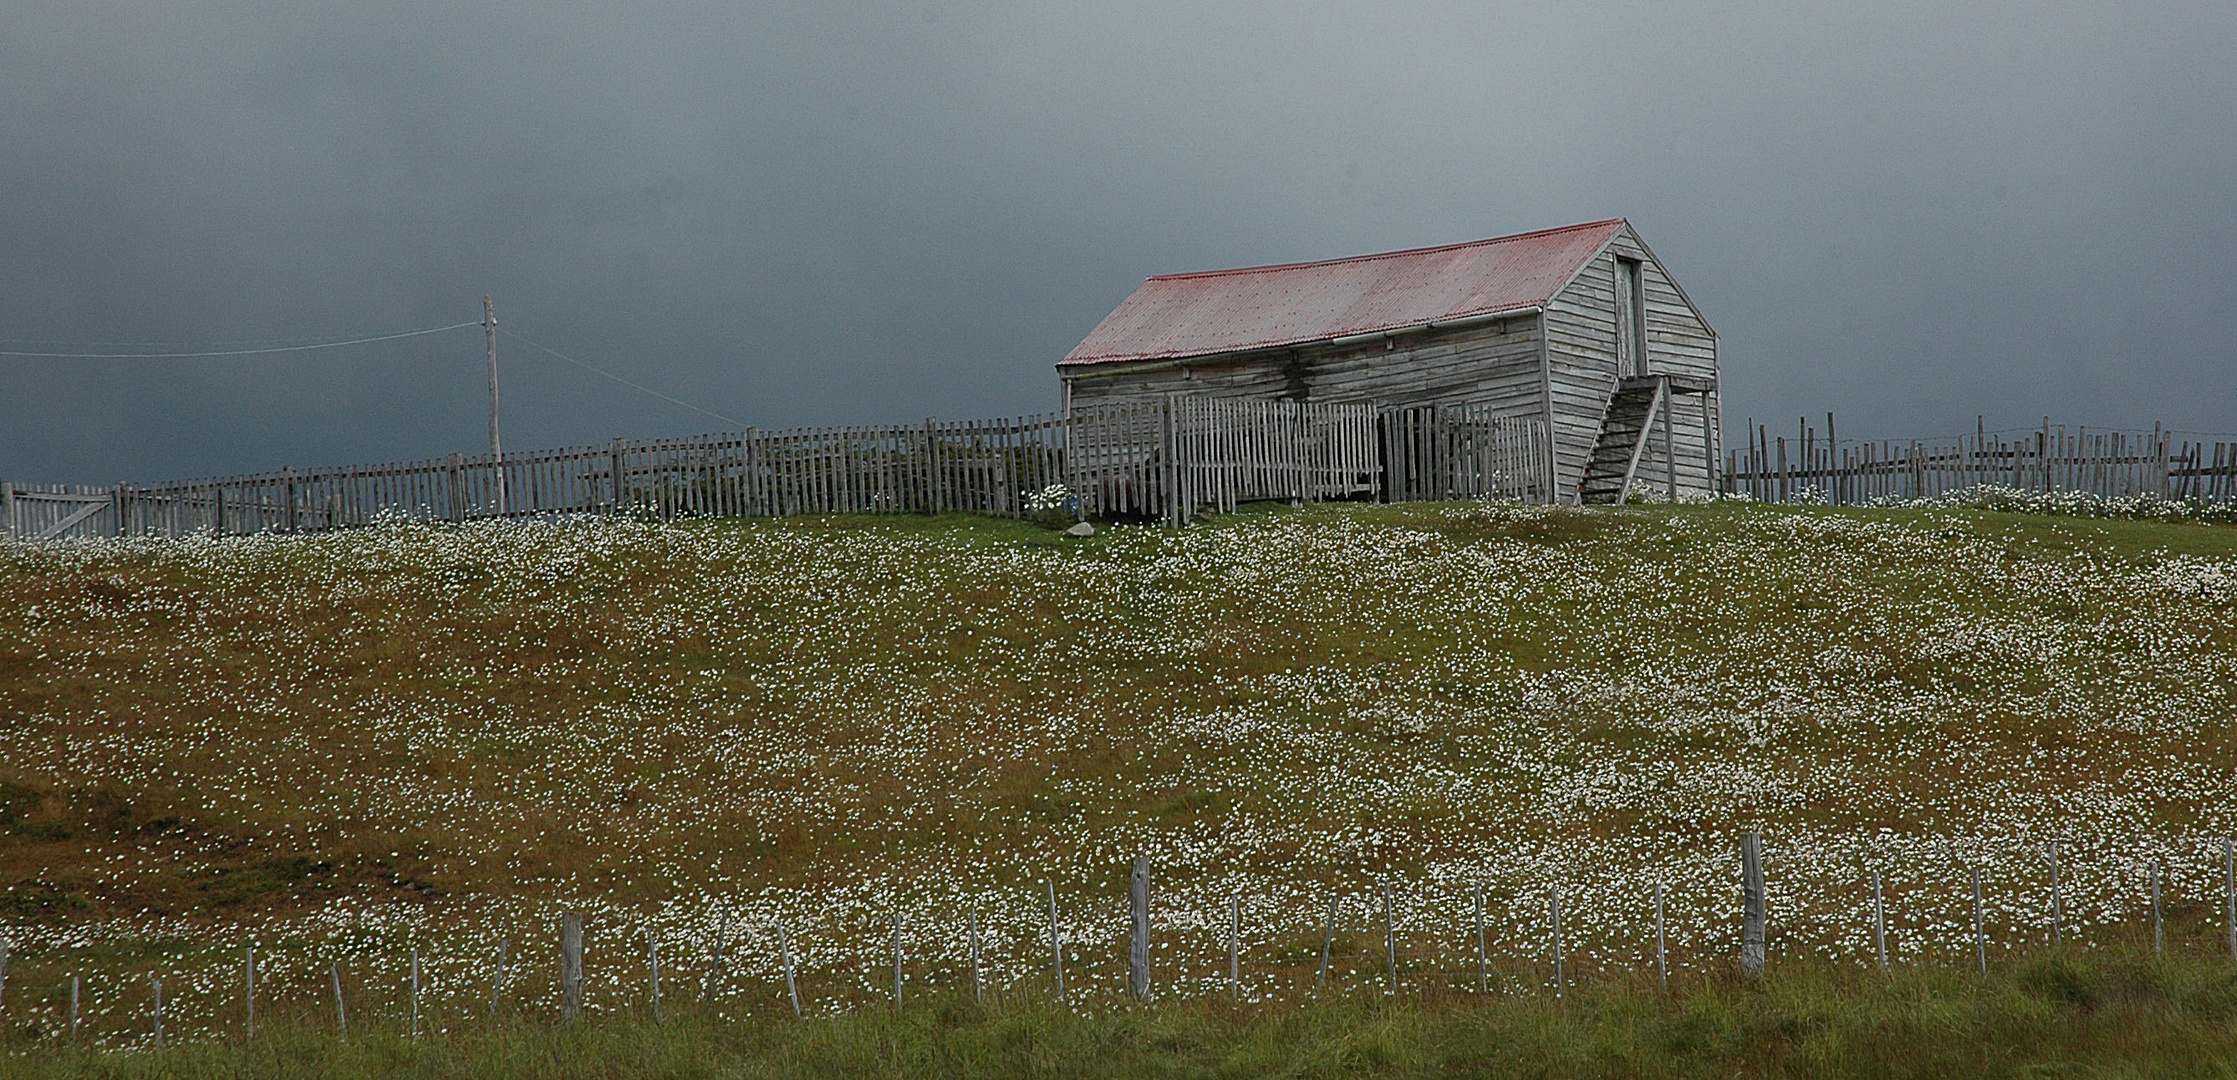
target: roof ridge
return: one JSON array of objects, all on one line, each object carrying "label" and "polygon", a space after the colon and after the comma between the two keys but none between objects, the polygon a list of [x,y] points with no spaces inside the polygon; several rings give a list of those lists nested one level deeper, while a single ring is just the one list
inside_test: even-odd
[{"label": "roof ridge", "polygon": [[1443,252],[1523,240],[1555,234],[1624,224],[1628,219],[1618,217],[1465,242],[1317,260],[1203,271],[1183,272],[1151,275],[1145,281],[1166,281],[1196,279],[1368,262],[1386,259]]}]

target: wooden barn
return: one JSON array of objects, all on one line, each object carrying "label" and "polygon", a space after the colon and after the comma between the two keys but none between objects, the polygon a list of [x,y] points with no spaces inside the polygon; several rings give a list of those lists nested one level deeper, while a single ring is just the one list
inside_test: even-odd
[{"label": "wooden barn", "polygon": [[1551,433],[1554,485],[1564,501],[1615,502],[1632,493],[1707,493],[1714,490],[1720,453],[1717,340],[1714,330],[1626,220],[1616,219],[1447,246],[1304,263],[1151,277],[1058,364],[1066,409],[1170,394],[1392,405],[1466,403],[1505,416],[1542,418]]}]

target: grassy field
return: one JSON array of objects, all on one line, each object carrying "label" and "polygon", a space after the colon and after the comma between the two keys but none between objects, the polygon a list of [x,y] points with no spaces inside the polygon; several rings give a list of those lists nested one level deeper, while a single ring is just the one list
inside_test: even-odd
[{"label": "grassy field", "polygon": [[[411,948],[425,955],[429,1024],[459,1031],[486,1013],[498,940],[512,943],[509,1021],[535,1028],[551,1013],[556,913],[589,913],[591,1010],[616,1024],[642,1006],[648,933],[679,1000],[703,998],[708,1045],[900,1038],[873,1014],[892,986],[891,918],[900,915],[910,992],[937,999],[969,983],[962,925],[976,907],[1002,1009],[954,1021],[966,1042],[1044,1021],[1068,1054],[1158,1024],[1232,1031],[1172,1060],[1173,1068],[1251,1072],[1248,1047],[1315,1024],[1334,1045],[1387,1020],[1466,1052],[1474,1033],[1568,1023],[1538,1002],[1549,976],[1547,890],[1560,887],[1571,974],[1611,1025],[1717,1000],[1777,1026],[1779,997],[1716,988],[1737,932],[1733,832],[1762,829],[1772,883],[1773,957],[1823,997],[1870,960],[1869,874],[1884,876],[1897,966],[1920,973],[1854,992],[1882,1020],[1971,960],[1969,868],[1982,871],[2000,994],[2049,935],[2047,845],[2060,843],[2065,939],[2128,957],[2147,936],[2149,866],[2162,863],[2170,963],[2202,980],[2222,942],[2222,844],[2237,818],[2237,528],[1982,513],[1725,506],[1567,510],[1418,504],[1253,511],[1180,532],[1121,526],[1078,541],[1032,525],[956,517],[389,528],[322,536],[0,547],[0,926],[15,946],[0,1024],[19,1035],[59,1030],[68,975],[86,980],[88,1042],[144,1042],[147,978],[165,979],[174,1038],[193,1043],[237,1028],[239,949],[255,943],[268,964],[270,1009],[320,1015],[333,962],[366,1023],[395,1023]],[[1170,1003],[1148,1017],[1122,1011],[1125,865],[1139,853],[1158,862],[1157,969]],[[1286,1012],[1313,987],[1328,896],[1341,898],[1333,983],[1349,995],[1383,988],[1379,885],[1390,885],[1406,1001],[1397,1020],[1360,1004]],[[1652,967],[1651,893],[1666,886],[1674,966],[1704,988],[1668,1001],[1619,989]],[[1045,880],[1058,891],[1071,986],[1090,1021],[1031,1020],[1049,981]],[[787,1025],[772,927],[795,938],[807,1009],[846,1017],[811,1035]],[[1473,891],[1483,889],[1497,1006],[1438,1004],[1474,982]],[[1228,898],[1241,900],[1245,1004],[1224,1012]],[[2227,1037],[2226,1016],[2193,1018],[2137,1040]],[[2092,1011],[2072,1010],[2074,1039],[2113,1039]],[[1405,1068],[1434,1069],[1448,1049],[1414,1047]],[[618,1027],[588,1039],[619,1053],[635,1037]]]},{"label": "grassy field", "polygon": [[1362,994],[1278,1004],[1233,1005],[1216,998],[1071,1012],[1031,1003],[987,1008],[944,995],[902,1011],[864,1009],[824,1019],[725,1021],[686,1008],[657,1025],[641,1012],[571,1029],[520,1020],[414,1037],[394,1024],[376,1024],[336,1039],[332,1025],[298,1015],[264,1028],[255,1039],[207,1039],[169,1046],[161,1053],[77,1049],[52,1043],[0,1058],[0,1077],[714,1077],[765,1078],[1274,1077],[1856,1077],[2231,1076],[2237,1059],[2237,970],[2227,963],[2109,957],[2100,953],[2044,953],[1983,979],[1941,967],[1911,967],[1886,976],[1824,961],[1776,968],[1759,985],[1695,976],[1667,990],[1635,978],[1604,981],[1566,995],[1437,995],[1390,1001]]}]

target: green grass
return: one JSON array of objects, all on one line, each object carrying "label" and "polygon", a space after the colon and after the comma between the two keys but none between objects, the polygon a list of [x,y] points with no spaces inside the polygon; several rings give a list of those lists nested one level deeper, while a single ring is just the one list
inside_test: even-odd
[{"label": "green grass", "polygon": [[1846,965],[1805,964],[1775,968],[1758,984],[1719,975],[1687,977],[1667,990],[1634,978],[1597,982],[1564,995],[1444,995],[1395,1001],[1358,995],[1280,1004],[1230,1005],[1216,998],[1075,1012],[1030,1004],[985,1009],[947,996],[919,1002],[901,1014],[872,1009],[829,1018],[723,1023],[677,1008],[657,1027],[644,1014],[604,1017],[569,1028],[534,1023],[480,1024],[414,1038],[389,1026],[336,1038],[330,1026],[299,1016],[268,1026],[252,1041],[231,1038],[126,1052],[78,1050],[17,1036],[0,1065],[4,1077],[958,1077],[1682,1077],[1686,1076],[1855,1077],[2230,1076],[2237,1061],[2237,967],[2226,962],[2046,951],[1984,978],[1942,967],[1907,968],[1885,976]]},{"label": "green grass", "polygon": [[[2204,1016],[2131,987],[2207,979],[2222,936],[2220,838],[2237,832],[2237,527],[1999,513],[1720,505],[1560,510],[1453,504],[1252,509],[1181,531],[1121,526],[1078,541],[1037,525],[955,516],[370,529],[333,535],[0,548],[0,930],[14,942],[5,1023],[53,1031],[68,976],[87,978],[90,1042],[129,1045],[149,976],[172,988],[179,1057],[224,1051],[241,948],[261,949],[273,1015],[318,1016],[332,961],[368,1024],[395,1023],[410,949],[426,955],[432,1022],[475,1032],[502,937],[526,1024],[550,1011],[552,924],[561,910],[589,913],[592,1006],[618,1016],[640,997],[648,932],[676,986],[698,987],[717,932],[729,932],[726,982],[705,1027],[677,1035],[750,1069],[809,1039],[904,1039],[882,1026],[891,917],[904,916],[911,990],[931,1002],[968,982],[960,926],[975,907],[987,932],[988,978],[1014,1002],[1047,980],[1045,885],[1056,884],[1086,1020],[957,1014],[958,1047],[1042,1023],[1059,1068],[1263,1073],[1387,1023],[1423,1034],[1392,1067],[1437,1071],[1479,1040],[1589,1023],[1593,1047],[1713,1004],[1810,1046],[1809,993],[1894,1024],[1902,1003],[1987,1024],[2034,993],[2012,981],[2048,936],[2047,844],[2061,843],[2067,939],[2120,955],[2143,939],[2148,865],[2164,864],[2169,969],[2088,961],[2094,1002],[2047,1014],[2051,1032],[2100,1048],[2129,1016],[2141,1044],[2221,1046]],[[1718,983],[1733,946],[1733,832],[1765,834],[1780,994]],[[1159,966],[1171,996],[1152,1016],[1112,1011],[1123,970],[1125,867],[1137,853],[1157,860]],[[1397,1013],[1310,1003],[1328,897],[1345,897],[1332,960],[1347,994],[1380,986],[1381,930],[1366,895],[1392,883],[1407,1004]],[[667,1062],[623,1028],[549,1037],[527,1026],[514,1042],[463,1036],[448,1062],[547,1052],[559,1036]],[[1650,961],[1652,882],[1668,886],[1677,997],[1626,989]],[[1982,871],[1999,1001],[1944,966],[1970,963],[1968,870]],[[1548,1007],[1545,896],[1561,887],[1579,1000]],[[1156,1061],[1089,1049],[1127,1023],[1212,1032]],[[1483,889],[1499,996],[1467,1001],[1472,890]],[[792,931],[812,1024],[782,1023],[773,926]],[[1898,977],[1868,978],[1870,874],[1884,876]],[[1243,898],[1247,1006],[1221,1007],[1228,897]],[[1722,1049],[1707,1071],[1804,1067]],[[1997,1028],[2011,1055],[2058,1047]]]}]

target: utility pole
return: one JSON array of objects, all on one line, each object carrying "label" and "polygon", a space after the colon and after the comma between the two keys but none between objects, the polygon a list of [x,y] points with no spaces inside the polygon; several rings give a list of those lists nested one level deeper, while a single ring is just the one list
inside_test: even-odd
[{"label": "utility pole", "polygon": [[494,511],[501,517],[506,511],[505,471],[503,466],[499,422],[499,391],[497,349],[497,326],[492,296],[484,294],[484,325],[488,368],[489,414],[488,421],[490,453],[495,462]]}]

